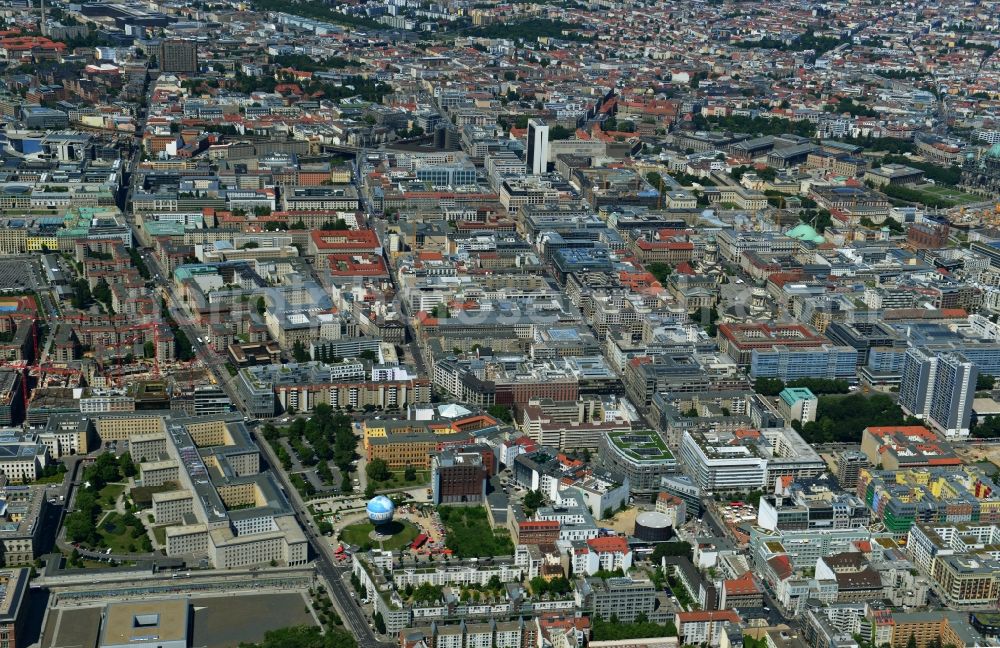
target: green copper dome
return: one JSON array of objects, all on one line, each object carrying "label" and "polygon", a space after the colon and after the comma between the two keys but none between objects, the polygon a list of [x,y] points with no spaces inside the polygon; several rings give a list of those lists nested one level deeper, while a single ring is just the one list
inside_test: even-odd
[{"label": "green copper dome", "polygon": [[825,238],[812,227],[805,223],[800,223],[800,224],[787,232],[786,231],[786,236],[797,239],[819,244],[824,242]]}]

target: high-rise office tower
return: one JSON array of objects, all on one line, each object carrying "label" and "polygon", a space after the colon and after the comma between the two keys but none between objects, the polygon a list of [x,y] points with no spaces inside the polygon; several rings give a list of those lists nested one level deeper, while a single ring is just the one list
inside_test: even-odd
[{"label": "high-rise office tower", "polygon": [[931,397],[929,421],[935,428],[949,438],[958,437],[967,437],[970,433],[970,421],[978,374],[977,366],[960,354],[953,353],[939,355],[933,391]]},{"label": "high-rise office tower", "polygon": [[542,119],[532,119],[528,123],[526,166],[527,174],[538,175],[546,173],[549,153],[549,127]]},{"label": "high-rise office tower", "polygon": [[930,349],[910,348],[905,355],[899,394],[899,405],[908,414],[927,420],[933,428],[950,439],[969,436],[969,426],[978,372],[977,366],[960,353],[937,353]]},{"label": "high-rise office tower", "polygon": [[934,381],[934,375],[937,367],[936,356],[920,348],[912,347],[905,352],[902,371],[898,403],[904,411],[914,417],[925,418],[929,415],[930,399],[930,394]]},{"label": "high-rise office tower", "polygon": [[159,67],[163,72],[178,73],[198,73],[197,45],[195,41],[187,40],[166,40],[160,43],[159,52]]}]

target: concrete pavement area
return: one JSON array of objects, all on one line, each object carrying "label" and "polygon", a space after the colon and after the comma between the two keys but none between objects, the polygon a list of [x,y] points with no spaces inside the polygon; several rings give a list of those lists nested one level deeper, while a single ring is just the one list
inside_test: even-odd
[{"label": "concrete pavement area", "polygon": [[[307,597],[302,593],[287,592],[232,596],[190,597],[193,619],[191,645],[201,648],[236,648],[241,643],[255,643],[261,641],[267,631],[295,625],[316,625],[315,617],[307,610]],[[51,609],[46,621],[41,643],[42,648],[89,648],[97,644],[103,606],[58,608]]]}]

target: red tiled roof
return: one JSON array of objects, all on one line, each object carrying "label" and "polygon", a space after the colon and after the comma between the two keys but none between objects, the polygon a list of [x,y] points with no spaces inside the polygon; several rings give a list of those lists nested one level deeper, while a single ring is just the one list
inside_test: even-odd
[{"label": "red tiled roof", "polygon": [[888,434],[892,434],[898,432],[905,435],[912,436],[918,436],[930,440],[935,440],[936,438],[926,427],[918,425],[910,426],[870,426],[865,429],[873,435],[881,437]]},{"label": "red tiled roof", "polygon": [[310,234],[313,243],[317,249],[327,250],[336,249],[351,249],[359,247],[378,247],[379,243],[375,232],[371,230],[314,230]]},{"label": "red tiled roof", "polygon": [[375,254],[330,254],[325,257],[329,266],[331,273],[335,275],[358,276],[380,276],[388,274],[383,258]]},{"label": "red tiled roof", "polygon": [[601,553],[629,553],[628,544],[623,536],[607,536],[588,539],[587,542],[588,546],[595,551]]},{"label": "red tiled roof", "polygon": [[728,621],[734,623],[739,623],[739,617],[735,611],[731,610],[715,610],[711,611],[699,611],[679,612],[675,613],[680,624],[689,623],[700,623],[707,622]]},{"label": "red tiled roof", "polygon": [[788,556],[782,554],[774,557],[767,561],[769,565],[779,579],[784,580],[792,576],[793,570]]},{"label": "red tiled roof", "polygon": [[739,595],[751,595],[761,592],[750,572],[746,572],[742,577],[724,581],[723,586],[728,596]]}]

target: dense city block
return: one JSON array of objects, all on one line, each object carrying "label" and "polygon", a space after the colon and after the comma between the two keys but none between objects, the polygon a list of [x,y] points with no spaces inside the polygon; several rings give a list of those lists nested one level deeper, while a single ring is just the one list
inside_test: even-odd
[{"label": "dense city block", "polygon": [[84,0],[0,0],[0,648],[1000,648],[1000,5],[999,1],[551,0],[506,3],[478,0]]}]

